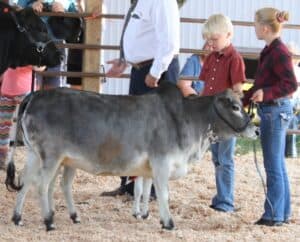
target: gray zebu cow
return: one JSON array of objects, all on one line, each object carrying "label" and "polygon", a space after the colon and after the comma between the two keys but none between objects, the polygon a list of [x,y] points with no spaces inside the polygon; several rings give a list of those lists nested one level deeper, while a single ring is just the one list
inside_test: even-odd
[{"label": "gray zebu cow", "polygon": [[[26,98],[21,105],[19,116],[25,142],[29,152],[27,161],[19,185],[14,184],[14,178],[15,170],[13,160],[8,164],[6,184],[15,189],[19,189],[13,220],[16,225],[21,224],[21,214],[26,194],[31,183],[35,182],[39,189],[39,193],[42,205],[42,214],[47,231],[54,229],[53,219],[54,209],[52,198],[53,188],[53,183],[60,167],[65,166],[62,185],[71,218],[75,222],[79,222],[73,201],[71,189],[76,168],[98,175],[131,176],[141,176],[147,179],[145,190],[149,191],[152,177],[156,189],[162,226],[166,229],[172,229],[174,225],[168,206],[168,179],[173,178],[179,178],[187,173],[188,163],[194,160],[199,160],[208,147],[210,142],[218,138],[226,138],[240,134],[251,136],[255,136],[255,128],[250,123],[250,119],[243,109],[239,99],[229,91],[214,97],[183,98],[179,90],[171,84],[162,83],[156,92],[140,96],[112,96],[68,89],[64,88],[34,93]],[[142,216],[147,217],[148,211],[144,208]]]}]

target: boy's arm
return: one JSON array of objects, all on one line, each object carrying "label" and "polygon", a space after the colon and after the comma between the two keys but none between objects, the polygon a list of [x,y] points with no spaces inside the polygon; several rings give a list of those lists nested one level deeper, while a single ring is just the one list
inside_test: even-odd
[{"label": "boy's arm", "polygon": [[193,94],[196,95],[197,95],[197,93],[192,87],[192,81],[186,80],[179,80],[179,83],[178,81],[177,85],[181,91],[184,97],[186,97]]},{"label": "boy's arm", "polygon": [[241,55],[237,54],[232,60],[230,70],[231,75],[232,87],[233,91],[241,97],[243,97],[243,84],[246,80],[245,71],[245,65],[243,59]]},{"label": "boy's arm", "polygon": [[239,82],[239,83],[234,84],[232,88],[234,92],[235,93],[240,97],[242,98],[243,96],[243,82]]}]

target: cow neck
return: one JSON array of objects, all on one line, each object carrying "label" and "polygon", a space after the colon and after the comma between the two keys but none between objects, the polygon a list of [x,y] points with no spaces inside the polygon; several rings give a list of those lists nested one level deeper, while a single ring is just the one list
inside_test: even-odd
[{"label": "cow neck", "polygon": [[18,20],[16,15],[15,12],[11,11],[10,14],[15,25],[19,33],[26,35],[26,36],[29,40],[31,43],[35,44],[36,42],[29,32],[27,31],[25,27],[22,26],[19,22],[19,20]]},{"label": "cow neck", "polygon": [[16,36],[14,29],[14,28],[9,29],[5,28],[0,30],[0,36],[1,34],[0,43],[1,46],[0,51],[0,74],[1,74],[12,64],[11,61],[11,60],[16,59],[16,48],[18,48],[19,47],[15,44]]},{"label": "cow neck", "polygon": [[231,122],[225,119],[226,118],[222,116],[220,112],[216,106],[215,102],[213,102],[213,107],[215,112],[220,119],[228,126],[234,131],[238,133],[240,133],[244,131],[247,127],[249,124],[251,120],[250,117],[246,116],[248,117],[245,123],[242,127],[236,127],[232,124],[231,123]]},{"label": "cow neck", "polygon": [[183,112],[184,112],[182,116],[186,121],[189,125],[188,125],[191,129],[191,124],[195,124],[193,125],[192,126],[194,134],[195,132],[195,137],[199,137],[200,133],[206,132],[207,129],[211,129],[213,125],[213,117],[214,115],[212,111],[211,105],[213,100],[212,96],[191,96],[193,97],[188,97],[184,98],[184,103],[185,107],[183,108]]}]

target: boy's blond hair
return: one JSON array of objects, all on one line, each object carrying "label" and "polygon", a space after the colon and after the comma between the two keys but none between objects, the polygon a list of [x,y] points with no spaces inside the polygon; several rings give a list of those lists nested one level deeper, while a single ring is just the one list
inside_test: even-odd
[{"label": "boy's blond hair", "polygon": [[216,34],[223,34],[230,33],[232,38],[233,32],[233,25],[229,17],[226,16],[222,14],[213,14],[215,15],[211,15],[203,25],[202,34],[204,38],[205,39],[210,38],[211,35]]}]

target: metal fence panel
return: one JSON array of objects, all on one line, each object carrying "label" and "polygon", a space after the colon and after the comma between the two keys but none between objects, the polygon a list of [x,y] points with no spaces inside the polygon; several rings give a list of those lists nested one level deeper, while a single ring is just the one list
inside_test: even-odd
[{"label": "metal fence panel", "polygon": [[[211,14],[222,13],[234,20],[247,21],[253,21],[255,11],[262,7],[274,7],[283,10],[289,11],[290,15],[290,19],[289,24],[300,24],[300,16],[298,12],[300,8],[300,0],[247,0],[187,0],[187,3],[181,8],[181,17],[198,18],[208,18]],[[201,48],[204,42],[201,33],[202,24],[185,23],[181,23],[181,48]],[[241,47],[262,48],[265,42],[256,40],[255,32],[253,27],[235,26],[234,29],[233,45]],[[103,32],[103,44],[118,44],[120,38],[122,27],[122,21],[118,20],[107,20]],[[102,92],[112,94],[128,94],[128,80],[124,79],[108,79],[107,83],[103,84]],[[129,6],[129,0],[103,0],[108,13],[125,14]],[[298,30],[284,29],[282,35],[283,41],[288,42],[293,41],[300,45],[300,31]],[[103,63],[110,59],[118,57],[118,51],[103,51],[102,60]],[[181,67],[188,55],[190,54],[181,54],[180,59]]]}]

